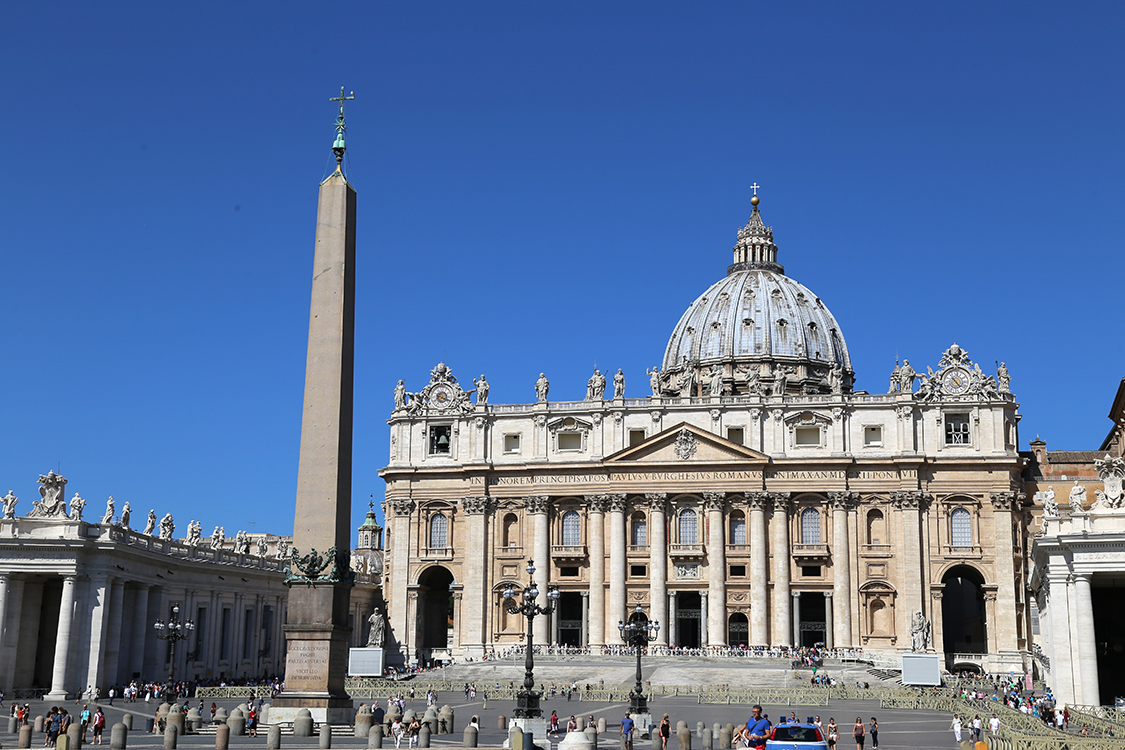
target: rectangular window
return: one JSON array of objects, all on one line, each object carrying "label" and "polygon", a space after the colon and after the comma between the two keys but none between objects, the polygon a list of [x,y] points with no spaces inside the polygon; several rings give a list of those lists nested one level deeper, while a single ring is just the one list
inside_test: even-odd
[{"label": "rectangular window", "polygon": [[579,577],[579,568],[575,566],[564,566],[559,568],[559,572],[561,577]]},{"label": "rectangular window", "polygon": [[1036,600],[1032,599],[1030,603],[1030,608],[1031,630],[1032,634],[1037,636],[1041,634],[1040,629],[1039,611]]},{"label": "rectangular window", "polygon": [[252,608],[245,611],[242,655],[242,659],[247,660],[252,659],[255,612]]},{"label": "rectangular window", "polygon": [[803,577],[821,577],[821,566],[809,566],[801,566],[801,573]]},{"label": "rectangular window", "polygon": [[969,419],[967,414],[949,414],[945,416],[945,425],[946,445],[970,445]]},{"label": "rectangular window", "polygon": [[432,455],[442,455],[450,453],[451,443],[451,425],[436,425],[430,427],[429,442],[429,453]]},{"label": "rectangular window", "polygon": [[565,433],[558,433],[557,438],[559,451],[577,451],[581,450],[581,433],[567,432]]},{"label": "rectangular window", "polygon": [[630,568],[630,576],[636,578],[644,578],[647,574],[647,566],[643,565],[631,565]]},{"label": "rectangular window", "polygon": [[224,607],[222,611],[221,623],[220,648],[220,660],[225,661],[229,661],[231,657],[231,608]]},{"label": "rectangular window", "polygon": [[729,577],[746,577],[746,565],[731,565],[729,568]]},{"label": "rectangular window", "polygon": [[864,447],[880,447],[883,443],[882,426],[869,426],[864,426]]},{"label": "rectangular window", "polygon": [[821,431],[819,427],[799,427],[795,429],[795,442],[797,446],[804,447],[816,447],[820,445]]},{"label": "rectangular window", "polygon": [[740,445],[744,445],[744,428],[740,427],[729,427],[727,430],[727,439],[731,442]]},{"label": "rectangular window", "polygon": [[646,437],[645,429],[630,429],[628,433],[628,445],[631,446],[636,445],[644,441]]},{"label": "rectangular window", "polygon": [[520,453],[521,434],[505,434],[503,440],[503,448],[505,453]]}]

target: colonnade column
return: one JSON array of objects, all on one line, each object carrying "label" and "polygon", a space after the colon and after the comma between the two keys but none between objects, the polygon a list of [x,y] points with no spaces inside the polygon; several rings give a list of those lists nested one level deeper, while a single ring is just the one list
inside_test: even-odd
[{"label": "colonnade column", "polygon": [[667,573],[667,553],[665,506],[667,493],[647,493],[646,498],[649,510],[648,534],[650,573],[650,617],[662,625],[655,644],[659,646],[668,644]]},{"label": "colonnade column", "polygon": [[[5,598],[6,620],[10,621],[12,627],[6,627],[0,640],[0,688],[7,692],[11,690],[15,684],[17,663],[20,643],[23,603],[23,596],[25,588],[25,581],[21,578],[6,580],[7,594]],[[5,573],[5,579],[10,577]]]},{"label": "colonnade column", "polygon": [[792,632],[793,646],[797,647],[801,647],[801,633],[800,629],[801,621],[801,612],[800,603],[801,591],[791,592],[792,602]]},{"label": "colonnade column", "polygon": [[587,504],[590,574],[588,628],[587,644],[593,647],[602,646],[605,642],[605,548],[604,539],[605,523],[604,514],[606,503],[603,495],[586,495],[585,499]]},{"label": "colonnade column", "polygon": [[109,575],[102,573],[90,575],[90,592],[93,599],[91,615],[89,646],[89,662],[84,684],[102,686],[107,646],[106,639],[110,616],[109,610],[110,602]]},{"label": "colonnade column", "polygon": [[[935,584],[931,590],[931,614],[932,641],[931,650],[939,654],[944,654],[943,611],[943,584]],[[940,663],[943,669],[946,664],[943,658]]]},{"label": "colonnade column", "polygon": [[614,643],[623,643],[621,634],[616,627],[617,621],[626,618],[626,542],[625,523],[626,495],[622,493],[611,493],[606,496],[610,511],[610,579],[608,623],[605,630],[610,634],[608,640]]},{"label": "colonnade column", "polygon": [[582,592],[581,595],[582,600],[581,621],[580,638],[579,647],[583,648],[589,645],[588,633],[589,621],[589,592]]},{"label": "colonnade column", "polygon": [[[124,590],[125,582],[123,578],[113,578],[108,598],[109,614],[103,673],[103,679],[107,686],[118,682],[122,633],[122,624],[125,606],[124,601]],[[98,685],[98,682],[91,682],[92,685]]]},{"label": "colonnade column", "polygon": [[667,618],[668,616],[667,628],[668,646],[673,647],[677,646],[676,635],[676,592],[668,592],[668,597]]},{"label": "colonnade column", "polygon": [[[1050,633],[1052,649],[1050,670],[1052,691],[1057,702],[1063,705],[1078,702],[1075,673],[1070,635],[1070,612],[1068,590],[1068,574],[1064,571],[1048,574],[1048,611],[1050,622]],[[1053,562],[1052,567],[1060,563]]]},{"label": "colonnade column", "polygon": [[751,582],[750,595],[751,602],[750,621],[750,645],[757,646],[768,645],[767,564],[765,522],[765,510],[770,501],[769,493],[755,492],[748,495],[750,536],[750,578]]},{"label": "colonnade column", "polygon": [[152,678],[144,672],[145,647],[148,628],[147,616],[149,592],[149,586],[142,583],[136,592],[129,648],[130,659],[128,668],[130,677],[134,674],[139,674],[144,678]]},{"label": "colonnade column", "polygon": [[67,681],[69,670],[70,637],[73,625],[76,579],[76,575],[69,575],[64,578],[58,618],[58,626],[54,654],[54,660],[51,692],[44,698],[48,700],[65,700],[67,696]]},{"label": "colonnade column", "polygon": [[710,605],[703,613],[703,623],[708,636],[702,640],[705,645],[725,645],[726,595],[725,527],[724,515],[725,501],[725,492],[703,492],[704,506],[708,521],[707,552],[709,575],[708,593]]},{"label": "colonnade column", "polygon": [[[9,673],[10,671],[7,667],[5,656],[6,649],[3,644],[8,643],[5,624],[7,615],[7,608],[9,584],[10,575],[5,572],[0,574],[0,675]],[[0,676],[0,680],[4,680],[4,688],[8,687],[7,682],[9,682]],[[18,621],[15,627],[18,633]]]},{"label": "colonnade column", "polygon": [[791,609],[790,605],[791,565],[791,557],[789,540],[791,505],[789,492],[771,492],[772,510],[770,549],[773,553],[773,591],[772,602],[773,620],[770,635],[770,642],[775,645],[793,645],[791,639]]},{"label": "colonnade column", "polygon": [[[532,527],[533,539],[533,548],[531,558],[536,566],[536,579],[541,592],[545,595],[550,578],[550,538],[549,519],[550,499],[547,495],[524,496],[525,511]],[[549,641],[549,633],[545,625],[535,630],[534,645],[546,645]]]},{"label": "colonnade column", "polygon": [[712,634],[709,625],[709,596],[707,590],[700,593],[701,610],[700,615],[701,628],[700,647],[706,647],[712,645]]},{"label": "colonnade column", "polygon": [[1077,623],[1077,650],[1078,662],[1074,671],[1078,676],[1080,695],[1076,697],[1076,702],[1082,705],[1100,706],[1098,670],[1091,588],[1091,574],[1081,573],[1074,576],[1075,592],[1075,610],[1073,618]]},{"label": "colonnade column", "polygon": [[832,512],[833,543],[832,554],[833,576],[833,595],[828,602],[835,606],[826,610],[826,616],[831,620],[836,632],[835,643],[840,647],[849,648],[853,645],[852,636],[851,581],[850,567],[851,555],[848,522],[849,512],[855,503],[855,495],[849,492],[828,492]]},{"label": "colonnade column", "polygon": [[469,549],[473,552],[467,555],[464,568],[462,612],[464,639],[462,643],[468,656],[478,659],[484,652],[486,618],[489,610],[485,565],[491,554],[487,531],[489,514],[496,504],[492,498],[485,496],[475,496],[462,498],[462,506],[466,515]]},{"label": "colonnade column", "polygon": [[827,649],[833,649],[835,646],[835,631],[839,622],[833,608],[833,603],[835,598],[833,592],[824,592],[825,604],[826,621],[825,638],[825,645]]}]

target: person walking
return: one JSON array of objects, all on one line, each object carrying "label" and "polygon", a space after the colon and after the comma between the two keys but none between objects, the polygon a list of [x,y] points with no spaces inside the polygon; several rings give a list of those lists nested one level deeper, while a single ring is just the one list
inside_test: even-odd
[{"label": "person walking", "polygon": [[635,723],[627,710],[622,720],[620,733],[624,743],[624,750],[633,750],[633,735]]},{"label": "person walking", "polygon": [[391,734],[394,739],[396,750],[400,748],[400,744],[404,731],[404,729],[400,718],[396,715],[395,719],[391,726]]},{"label": "person walking", "polygon": [[769,720],[762,715],[762,707],[756,704],[752,708],[752,717],[748,721],[746,725],[746,738],[748,743],[748,747],[762,750],[766,747],[766,743],[770,736],[771,730],[771,726]]},{"label": "person walking", "polygon": [[829,748],[833,748],[836,746],[839,736],[839,730],[834,718],[830,717],[827,727],[827,743]]},{"label": "person walking", "polygon": [[962,742],[962,723],[960,717],[955,714],[951,723],[950,729],[953,731],[956,743],[959,744]]},{"label": "person walking", "polygon": [[554,737],[558,737],[559,723],[559,718],[557,714],[557,710],[552,710],[550,721],[550,735]]},{"label": "person walking", "polygon": [[855,724],[853,726],[853,737],[856,743],[857,750],[864,750],[865,738],[865,726],[861,717],[857,717]]},{"label": "person walking", "polygon": [[983,723],[980,716],[976,715],[972,721],[972,731],[973,741],[977,742],[981,741],[982,729]]},{"label": "person walking", "polygon": [[989,722],[989,729],[992,734],[996,736],[1000,736],[1001,721],[994,712]]},{"label": "person walking", "polygon": [[412,720],[407,730],[408,738],[408,750],[415,747],[418,742],[421,725],[416,715]]},{"label": "person walking", "polygon": [[670,735],[670,725],[669,714],[665,713],[659,725],[659,734],[661,741],[661,750],[667,750],[668,742]]},{"label": "person walking", "polygon": [[871,716],[869,731],[871,739],[871,745],[874,750],[878,748],[878,732],[879,726],[876,718]]}]

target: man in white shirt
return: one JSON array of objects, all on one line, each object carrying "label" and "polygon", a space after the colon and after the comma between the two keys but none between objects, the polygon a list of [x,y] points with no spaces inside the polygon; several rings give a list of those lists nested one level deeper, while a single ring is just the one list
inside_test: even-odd
[{"label": "man in white shirt", "polygon": [[1000,726],[1001,722],[994,712],[989,722],[990,732],[994,735],[999,735],[1000,731]]}]

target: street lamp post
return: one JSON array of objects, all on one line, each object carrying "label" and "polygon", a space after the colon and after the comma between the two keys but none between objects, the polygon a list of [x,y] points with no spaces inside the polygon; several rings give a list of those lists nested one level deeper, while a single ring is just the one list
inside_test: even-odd
[{"label": "street lamp post", "polygon": [[536,569],[533,560],[529,560],[526,568],[529,578],[527,586],[519,593],[524,603],[517,605],[515,599],[517,591],[510,583],[502,594],[506,609],[511,614],[524,614],[527,619],[527,640],[525,666],[524,689],[517,693],[517,706],[514,713],[517,718],[539,718],[543,715],[539,705],[541,693],[533,689],[535,685],[533,671],[534,666],[533,651],[533,619],[540,614],[551,614],[555,608],[555,602],[559,596],[558,587],[552,584],[547,587],[546,598],[548,602],[546,606],[541,606],[535,602],[540,592],[532,576]]},{"label": "street lamp post", "polygon": [[649,642],[655,641],[660,627],[658,621],[649,621],[647,617],[643,612],[641,606],[637,605],[636,609],[629,617],[628,622],[619,621],[618,627],[624,643],[636,648],[636,683],[630,701],[630,713],[635,716],[648,713],[647,700],[643,693],[641,661],[642,651]]},{"label": "street lamp post", "polygon": [[154,627],[158,639],[168,641],[170,645],[170,664],[168,680],[164,693],[164,702],[171,704],[178,698],[174,685],[175,660],[176,642],[183,640],[187,640],[194,628],[194,622],[190,619],[181,622],[179,618],[180,607],[179,603],[174,603],[167,624],[161,619],[156,620]]}]

